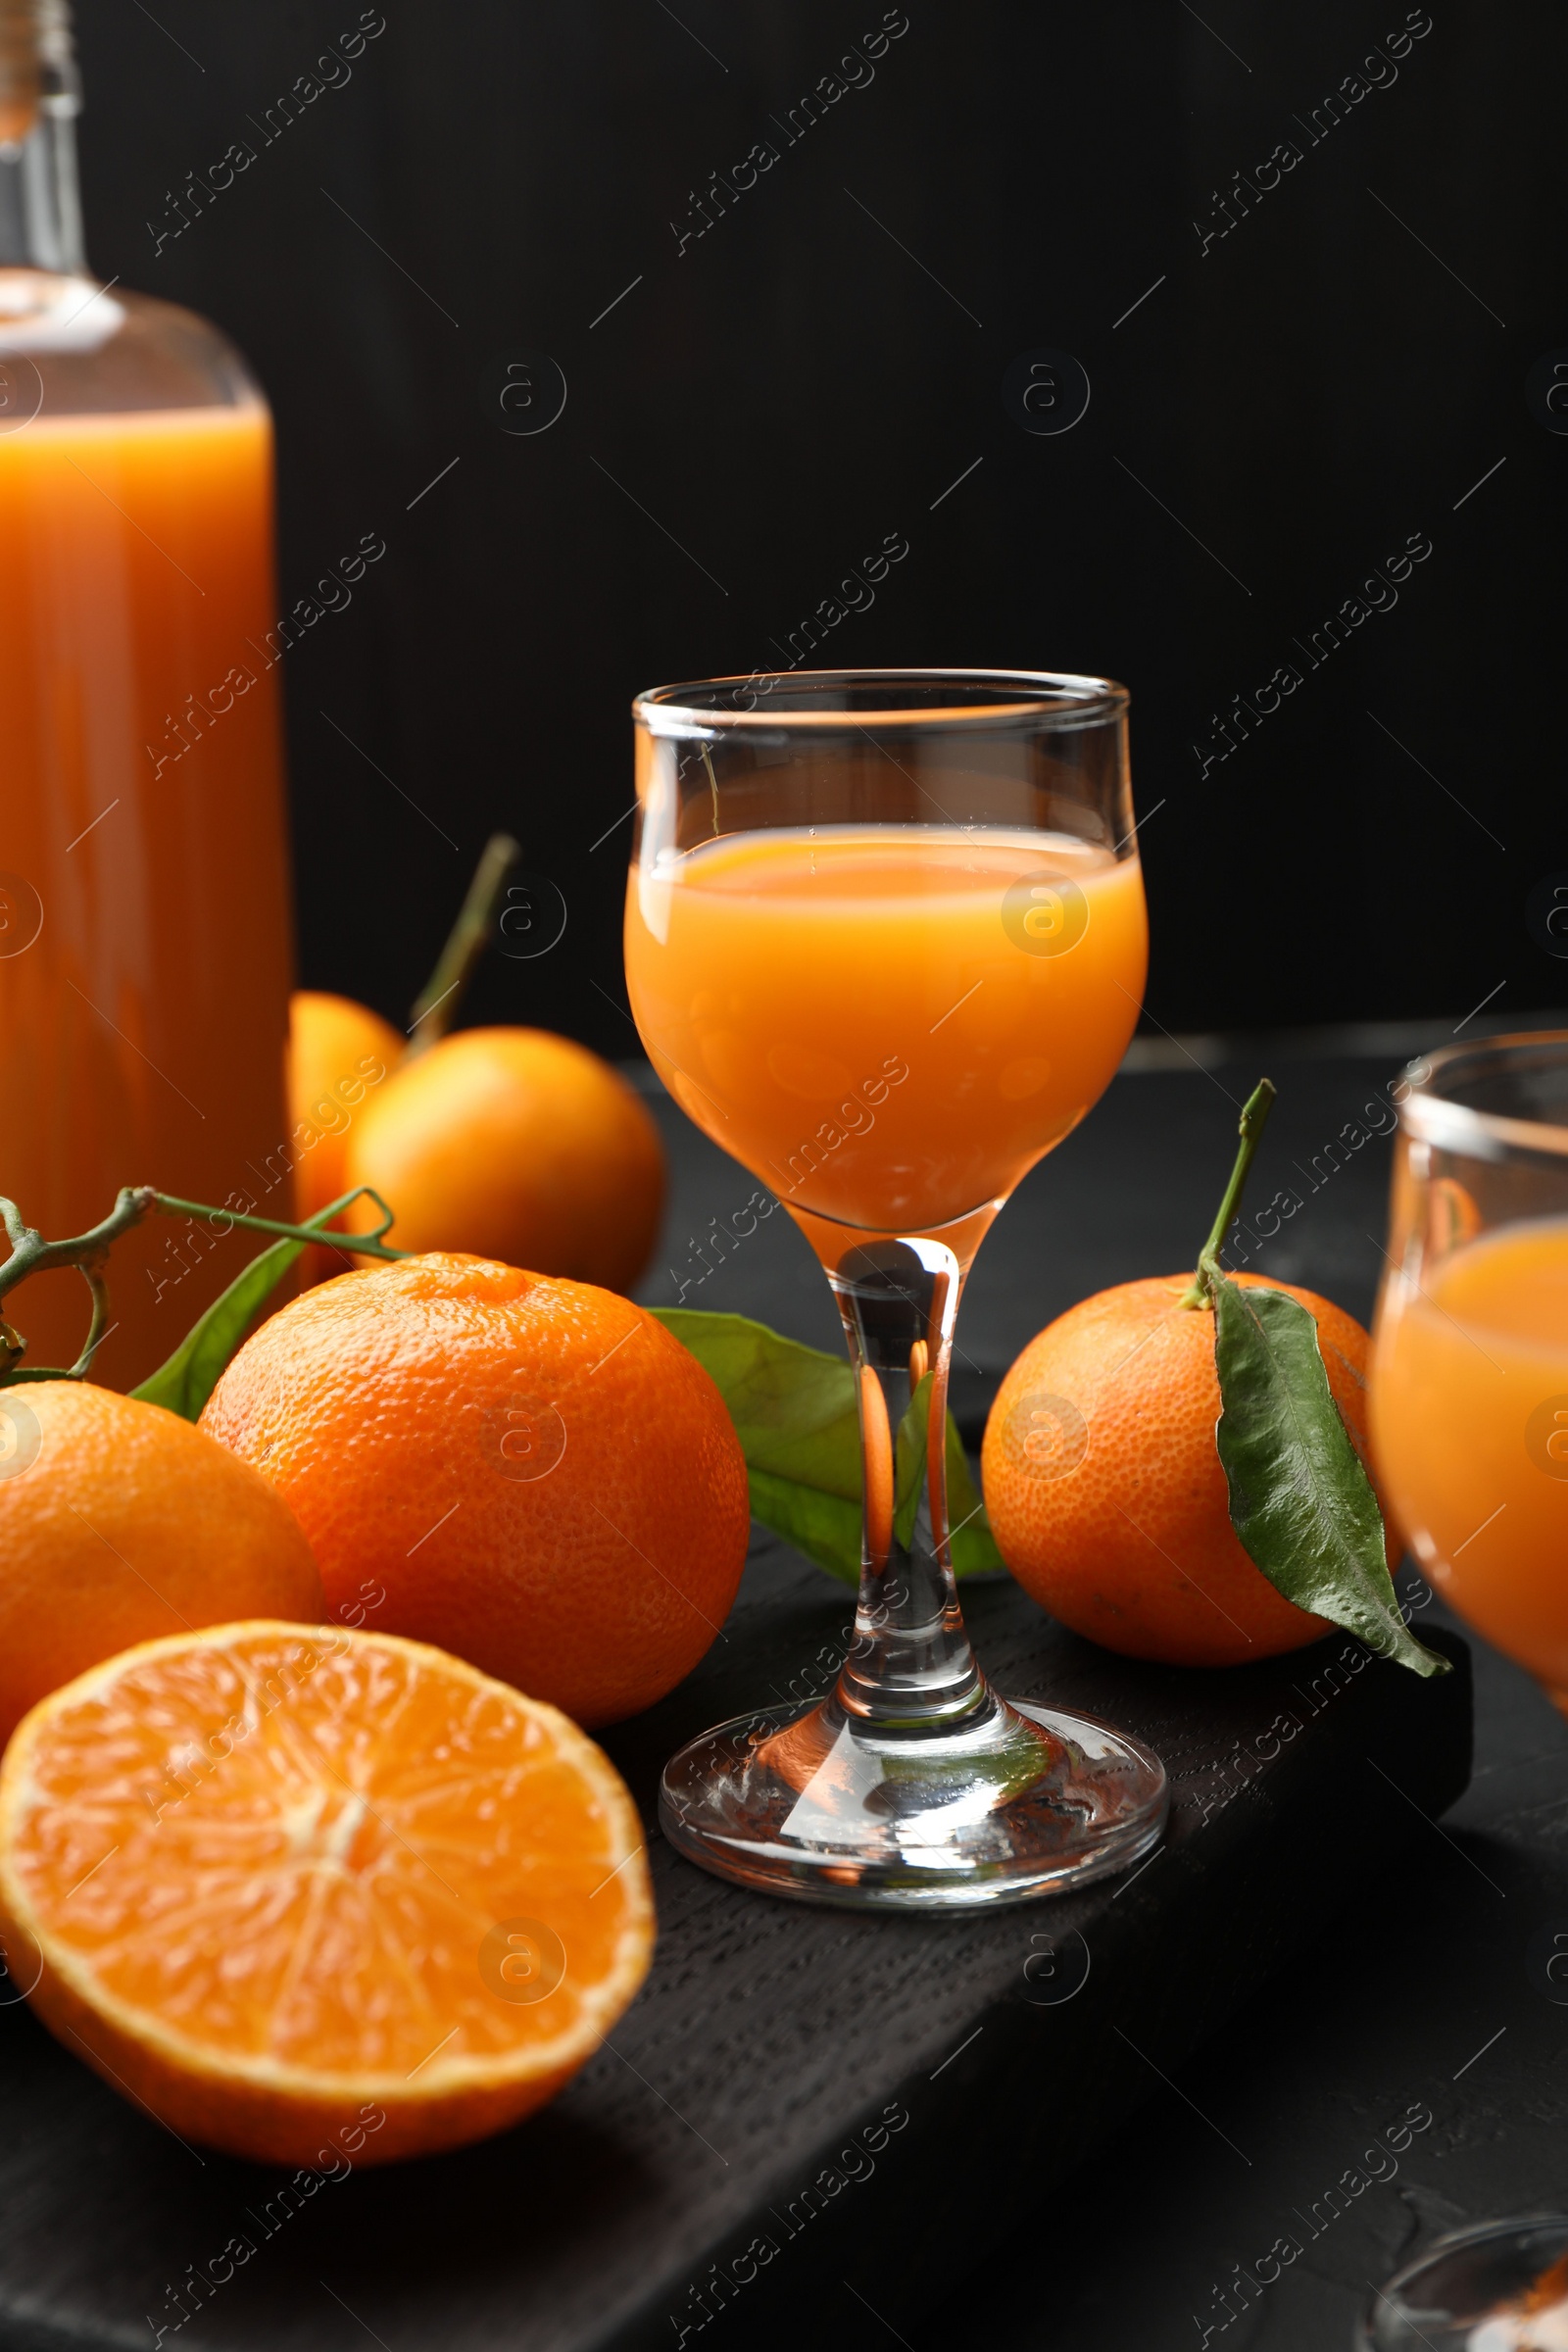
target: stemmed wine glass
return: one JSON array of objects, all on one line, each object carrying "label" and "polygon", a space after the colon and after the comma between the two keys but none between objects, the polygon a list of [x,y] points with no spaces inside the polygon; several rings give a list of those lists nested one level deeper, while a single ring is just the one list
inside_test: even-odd
[{"label": "stemmed wine glass", "polygon": [[[1387,1260],[1374,1334],[1370,1426],[1386,1491],[1420,1564],[1447,1604],[1539,1680],[1561,1711],[1568,1713],[1568,1032],[1540,1032],[1446,1048],[1407,1069],[1400,1087]],[[1568,2341],[1568,2221],[1539,2216],[1486,2223],[1444,2239],[1381,2289],[1363,2321],[1362,2343],[1381,2352],[1450,2346],[1472,2352],[1517,2352]],[[1568,1949],[1543,1956],[1547,1980],[1568,1982]]]},{"label": "stemmed wine glass", "polygon": [[949,1356],[962,1283],[980,1242],[1022,1175],[1082,1120],[1114,1073],[1139,1012],[1148,950],[1128,772],[1125,690],[1108,680],[1036,672],[910,670],[760,674],[654,689],[635,702],[638,812],[624,937],[630,1004],[655,1068],[693,1120],[777,1195],[816,1250],[838,1301],[858,1381],[863,1476],[862,1568],[854,1642],[831,1695],[816,1705],[773,1707],[709,1732],[672,1759],[662,1780],[661,1818],[672,1844],[705,1867],[759,1889],[835,1903],[949,1910],[1029,1897],[1124,1868],[1159,1838],[1168,1800],[1158,1758],[1108,1725],[991,1691],[962,1627],[950,1554],[945,1473]]}]

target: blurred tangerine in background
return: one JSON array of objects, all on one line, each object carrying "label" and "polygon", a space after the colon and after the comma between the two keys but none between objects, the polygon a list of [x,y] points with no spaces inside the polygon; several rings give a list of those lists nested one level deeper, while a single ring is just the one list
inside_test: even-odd
[{"label": "blurred tangerine in background", "polygon": [[[372,1187],[397,1212],[388,1244],[414,1251],[460,1250],[615,1291],[628,1291],[643,1271],[658,1236],[665,1191],[664,1155],[653,1115],[624,1078],[585,1047],[542,1030],[495,1027],[461,1031],[407,1061],[365,1104],[349,1132],[343,1163],[345,1184]],[[372,1203],[362,1200],[345,1219],[351,1230],[366,1230],[376,1221]]]},{"label": "blurred tangerine in background", "polygon": [[[322,992],[297,991],[290,1000],[287,1086],[296,1220],[307,1221],[345,1192],[344,1164],[351,1128],[368,1100],[402,1059],[406,1040],[373,1010],[350,999]],[[346,1269],[354,1262],[336,1250],[313,1247],[306,1255],[302,1280],[311,1284]]]},{"label": "blurred tangerine in background", "polygon": [[373,1010],[349,999],[328,993],[298,991],[290,1000],[289,1105],[294,1152],[297,1216],[303,1221],[347,1190],[343,1172],[350,1130],[373,1090],[398,1066],[406,1040]]},{"label": "blurred tangerine in background", "polygon": [[[537,1027],[496,1026],[449,1034],[468,981],[490,944],[509,954],[517,896],[530,910],[537,886],[511,882],[520,852],[509,835],[495,834],[487,843],[450,935],[413,1012],[407,1039],[368,1008],[342,997],[300,991],[291,1003],[290,1096],[297,1216],[311,1217],[355,1186],[371,1187],[397,1213],[390,1244],[410,1251],[462,1250],[544,1273],[629,1292],[646,1266],[662,1221],[665,1191],[664,1153],[654,1118],[627,1080],[589,1049]],[[318,1281],[352,1263],[342,1252],[316,1248],[306,1260],[306,1281]],[[363,1200],[338,1225],[365,1232],[377,1221],[373,1202]]]}]

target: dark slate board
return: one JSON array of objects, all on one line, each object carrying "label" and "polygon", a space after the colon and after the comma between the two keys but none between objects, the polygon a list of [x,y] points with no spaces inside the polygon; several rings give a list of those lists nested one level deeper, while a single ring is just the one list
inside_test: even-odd
[{"label": "dark slate board", "polygon": [[[1469,1677],[1462,1644],[1445,1638],[1461,1670],[1426,1685],[1337,1638],[1292,1658],[1223,1676],[1135,1666],[1079,1642],[1004,1582],[968,1589],[977,1646],[1002,1688],[1104,1714],[1149,1740],[1166,1760],[1176,1789],[1169,1841],[1131,1878],[970,1922],[863,1919],[747,1895],[651,1845],[662,1938],[651,1984],[604,2051],[553,2108],[495,2142],[437,2160],[323,2181],[296,2212],[278,2204],[281,2173],[192,2153],[98,2082],[17,2006],[0,2011],[4,2190],[0,2198],[0,2344],[14,2352],[172,2343],[306,2352],[526,2347],[526,2352],[705,2340],[766,2343],[804,2324],[812,2343],[883,2340],[861,2302],[900,2332],[1006,2232],[1039,2228],[1043,2193],[1073,2173],[1295,1943],[1464,1788],[1469,1771]],[[762,1539],[725,1639],[678,1693],[607,1740],[650,1819],[659,1765],[691,1733],[768,1694],[821,1690],[847,1635],[850,1595]],[[255,2249],[206,2299],[170,2300],[188,2270],[224,2272],[235,2237]]]},{"label": "dark slate board", "polygon": [[[1152,2093],[1156,2114],[1188,2115],[1184,2062],[1293,1946],[1304,1949],[1375,1871],[1425,1886],[1439,1839],[1421,1821],[1458,1795],[1469,1772],[1468,1674],[1433,1686],[1374,1663],[1326,1698],[1344,1642],[1224,1677],[1137,1668],[1076,1642],[1004,1583],[966,1591],[981,1656],[1004,1688],[1099,1711],[1151,1740],[1171,1767],[1176,1794],[1169,1843],[1136,1877],[975,1922],[860,1920],[739,1893],[651,1844],[662,1937],[651,1984],[604,2051],[553,2108],[487,2147],[326,2183],[280,2221],[277,2172],[190,2155],[71,2059],[21,2008],[0,2010],[0,2352],[168,2345],[344,2352],[378,2339],[388,2352],[535,2352],[654,2343],[862,2345],[992,2339],[1002,2277],[1011,2297],[1002,2333],[1025,2341],[1043,2257],[1071,2277],[1093,2214],[1121,2259],[1127,2197],[1151,2186],[1115,2128]],[[1295,1183],[1305,1202],[1257,1261],[1368,1312],[1384,1217],[1387,1143],[1379,1138],[1317,1189],[1317,1155],[1420,1041],[1398,1039],[1360,1062],[1244,1052],[1241,1065],[1118,1078],[1087,1126],[1026,1181],[980,1256],[960,1321],[954,1402],[973,1444],[1002,1368],[1051,1314],[1102,1285],[1190,1262],[1231,1161],[1238,1104],[1263,1065],[1283,1087],[1255,1181],[1260,1198]],[[851,1595],[763,1539],[724,1640],[681,1691],[607,1740],[650,1818],[659,1766],[689,1734],[763,1699],[819,1692],[847,1637]],[[721,1242],[753,1183],[656,1095],[674,1179],[665,1237],[641,1294],[651,1304],[686,1303],[746,1310],[824,1347],[838,1346],[837,1319],[809,1250],[782,1214]],[[257,2251],[181,2325],[170,2292],[240,2234]],[[1283,1711],[1303,1728],[1254,1774],[1237,1762]],[[1193,2131],[1242,2176],[1215,2133],[1220,2093],[1199,2080]],[[745,2248],[761,2228],[778,2250],[750,2277]],[[1063,2239],[1049,2227],[1069,2189],[1079,2219]],[[1163,2318],[1116,2346],[1166,2340]],[[910,2119],[876,2144],[887,2107]]]}]

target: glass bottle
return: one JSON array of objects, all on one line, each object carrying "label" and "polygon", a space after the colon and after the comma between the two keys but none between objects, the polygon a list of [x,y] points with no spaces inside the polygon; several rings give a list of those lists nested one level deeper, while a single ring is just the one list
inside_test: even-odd
[{"label": "glass bottle", "polygon": [[[283,1079],[291,945],[274,621],[271,424],[266,402],[235,352],[212,326],[183,309],[95,281],[84,263],[74,137],[78,92],[66,0],[0,0],[0,1190],[50,1239],[80,1232],[107,1213],[121,1185],[144,1182],[186,1199],[290,1214]],[[130,1387],[159,1363],[248,1254],[243,1238],[155,1218],[118,1245],[110,1271],[113,1326],[92,1365],[95,1380]],[[84,1334],[88,1300],[78,1275],[61,1270],[31,1278],[7,1304],[31,1365],[72,1363]]]}]

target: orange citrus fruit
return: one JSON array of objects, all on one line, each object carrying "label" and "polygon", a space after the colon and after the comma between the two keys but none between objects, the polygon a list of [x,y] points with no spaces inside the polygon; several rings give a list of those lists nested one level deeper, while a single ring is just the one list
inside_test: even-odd
[{"label": "orange citrus fruit", "polygon": [[248,1613],[312,1622],[324,1613],[321,1584],[307,1539],[272,1488],[225,1447],[174,1413],[84,1382],[63,1380],[10,1386],[0,1393],[0,1742],[34,1702],[84,1670],[133,1642]]},{"label": "orange citrus fruit", "polygon": [[613,1293],[476,1258],[437,1253],[341,1276],[283,1307],[240,1348],[210,1397],[201,1425],[268,1478],[299,1517],[320,1564],[329,1609],[441,1645],[591,1726],[648,1707],[685,1675],[710,1646],[733,1600],[750,1536],[746,1462],[719,1392],[698,1361],[650,1314]]},{"label": "orange citrus fruit", "polygon": [[348,1189],[343,1173],[349,1134],[376,1091],[402,1059],[406,1042],[391,1025],[368,1007],[335,994],[300,991],[291,997],[288,1058],[288,1099],[295,1162],[295,1188],[298,1217],[307,1218]]},{"label": "orange citrus fruit", "polygon": [[[985,1500],[997,1544],[1009,1570],[1040,1604],[1072,1629],[1123,1654],[1186,1665],[1218,1666],[1253,1661],[1304,1645],[1331,1629],[1288,1600],[1249,1558],[1229,1519],[1227,1483],[1214,1439],[1221,1407],[1211,1312],[1179,1305],[1191,1275],[1138,1281],[1107,1290],[1076,1305],[1036,1337],[1005,1375],[989,1418],[981,1456]],[[1284,1290],[1312,1313],[1334,1401],[1370,1475],[1366,1415],[1367,1333],[1353,1318],[1312,1291],[1243,1273],[1240,1285]],[[1390,1567],[1400,1548],[1390,1528]]]},{"label": "orange citrus fruit", "polygon": [[[611,1066],[573,1041],[530,1028],[479,1028],[450,1036],[405,1065],[376,1095],[349,1133],[345,1182],[372,1186],[398,1212],[389,1243],[414,1251],[461,1250],[616,1290],[629,1290],[647,1263],[662,1214],[665,1164],[658,1130],[644,1102]],[[358,1231],[371,1222],[370,1203],[361,1202],[348,1221]]]},{"label": "orange citrus fruit", "polygon": [[0,1768],[0,1922],[9,1969],[58,2037],[176,2133],[248,2158],[331,2170],[451,2147],[501,2130],[546,2100],[592,2055],[646,1975],[655,1928],[637,1810],[608,1758],[565,1718],[433,1648],[376,1634],[253,1620],[143,1643],[91,1669],[29,1712]]},{"label": "orange citrus fruit", "polygon": [[[287,1080],[296,1221],[308,1219],[347,1190],[344,1167],[350,1130],[406,1051],[406,1040],[375,1012],[352,1000],[322,992],[299,991],[290,1000]],[[344,1269],[354,1261],[333,1250],[312,1248],[304,1260],[304,1280],[315,1282]]]}]

